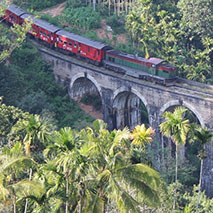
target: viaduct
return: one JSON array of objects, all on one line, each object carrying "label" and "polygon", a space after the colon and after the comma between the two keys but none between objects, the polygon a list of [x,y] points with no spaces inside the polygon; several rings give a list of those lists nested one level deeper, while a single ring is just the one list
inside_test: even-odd
[{"label": "viaduct", "polygon": [[[167,86],[158,85],[154,83],[141,80],[109,71],[101,67],[97,67],[67,56],[63,55],[41,48],[40,51],[41,55],[47,62],[51,64],[53,69],[56,80],[62,84],[67,86],[69,94],[72,99],[77,99],[81,97],[86,93],[92,93],[97,94],[100,96],[102,103],[103,120],[108,124],[108,128],[111,130],[115,128],[123,128],[127,125],[131,130],[135,126],[143,122],[143,117],[141,112],[142,104],[146,108],[148,115],[148,119],[149,125],[153,127],[156,131],[157,138],[162,142],[159,130],[159,125],[162,121],[162,114],[168,110],[181,105],[187,108],[195,115],[201,126],[207,126],[213,133],[213,86],[210,86],[203,84],[185,80],[180,80],[172,85],[165,87]],[[208,196],[213,198],[213,141],[207,147],[207,157],[204,162],[202,189],[205,189]]]}]

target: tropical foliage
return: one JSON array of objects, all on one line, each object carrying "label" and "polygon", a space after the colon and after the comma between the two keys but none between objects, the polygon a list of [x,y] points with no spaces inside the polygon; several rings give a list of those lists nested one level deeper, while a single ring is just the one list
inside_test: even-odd
[{"label": "tropical foliage", "polygon": [[[26,33],[30,30],[31,26],[27,21],[22,25],[24,26],[21,26],[17,24],[13,25],[11,28],[7,28],[0,24],[0,63],[1,63],[7,59],[16,48],[21,46],[22,42],[24,41],[26,37]],[[4,16],[6,8],[10,3],[11,2],[7,0],[3,0],[5,1],[1,2],[0,11],[0,17]],[[0,20],[0,23],[4,21],[4,18]]]},{"label": "tropical foliage", "polygon": [[[165,191],[166,187],[162,181],[158,172],[151,168],[152,163],[148,162],[146,158],[146,148],[152,141],[155,131],[151,128],[146,128],[145,125],[137,126],[131,131],[127,128],[120,130],[114,130],[110,132],[106,129],[106,125],[102,120],[97,120],[93,123],[92,127],[88,127],[80,131],[74,130],[69,127],[65,127],[57,131],[51,120],[45,119],[37,115],[25,113],[14,107],[12,108],[2,104],[3,113],[1,115],[2,120],[8,122],[2,122],[2,128],[8,126],[7,132],[1,135],[5,139],[5,144],[1,149],[0,162],[1,160],[0,175],[1,184],[0,193],[0,203],[4,204],[1,208],[21,212],[55,212],[59,211],[68,212],[101,212],[116,211],[125,212],[129,211],[134,212],[145,212],[149,211],[164,212],[169,212],[174,208],[172,196],[176,189],[176,210],[185,208],[192,209],[196,209],[199,194],[199,204],[197,208],[199,213],[203,205],[205,209],[211,208],[212,203],[204,196],[203,192],[196,193],[195,190],[193,196],[188,194],[180,184],[176,181],[175,189],[173,185],[168,187],[168,192]],[[164,121],[167,122],[174,117],[172,124],[177,124],[177,127],[171,128],[173,133],[171,136],[176,142],[181,138],[185,140],[185,136],[173,136],[176,132],[180,133],[188,123],[180,118],[185,109],[179,108],[173,113],[169,113],[169,120]],[[9,112],[13,115],[16,122],[13,119],[7,120]],[[203,137],[198,137],[199,134],[195,132],[196,140]],[[205,206],[203,203],[203,199],[207,202]]]},{"label": "tropical foliage", "polygon": [[[159,206],[160,202],[159,192],[163,190],[163,184],[158,172],[146,165],[140,162],[135,164],[132,163],[132,150],[135,146],[139,147],[151,142],[153,133],[150,128],[147,130],[145,126],[139,127],[131,133],[127,128],[110,132],[106,128],[106,124],[98,120],[93,123],[93,127],[74,132],[69,126],[57,131],[49,124],[38,115],[30,115],[25,119],[20,119],[11,129],[12,134],[17,133],[21,142],[11,143],[12,150],[6,145],[3,149],[0,159],[2,164],[0,172],[2,183],[1,194],[0,198],[2,202],[11,201],[8,206],[13,205],[13,209],[23,210],[25,205],[25,211],[33,209],[33,212],[40,211],[63,210],[66,212],[74,211],[91,212],[105,212],[111,202],[116,201],[117,208],[122,212],[129,210],[133,212],[140,212],[140,206],[146,206],[155,207]],[[37,158],[43,149],[43,157]],[[34,187],[38,188],[37,194],[33,191]],[[25,185],[19,193],[21,185]],[[141,138],[139,134],[145,134]]]},{"label": "tropical foliage", "polygon": [[169,112],[165,112],[163,116],[165,119],[165,121],[164,122],[160,124],[160,129],[163,134],[168,137],[171,137],[172,141],[175,143],[176,147],[176,171],[175,180],[176,184],[174,194],[174,209],[176,209],[176,193],[177,189],[178,171],[178,155],[180,151],[179,148],[180,145],[184,145],[186,142],[186,137],[188,132],[190,128],[189,120],[184,119],[184,112],[188,109],[186,109],[182,107],[177,107],[174,111],[173,113]]}]

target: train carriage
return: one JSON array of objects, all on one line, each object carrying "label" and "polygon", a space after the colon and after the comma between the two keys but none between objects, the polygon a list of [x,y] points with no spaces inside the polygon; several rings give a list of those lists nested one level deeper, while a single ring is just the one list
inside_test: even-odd
[{"label": "train carriage", "polygon": [[73,54],[75,54],[85,58],[90,62],[97,64],[100,64],[104,58],[104,53],[106,49],[111,49],[109,46],[103,43],[86,38],[83,37],[63,30],[59,30],[56,34],[58,38],[57,39],[57,47],[63,49],[72,53]]},{"label": "train carriage", "polygon": [[13,4],[11,4],[8,8],[5,13],[4,19],[8,22],[12,24],[21,24],[21,15],[28,13],[24,10],[20,8]]},{"label": "train carriage", "polygon": [[55,43],[56,38],[56,34],[55,34],[60,28],[45,21],[37,18],[34,16],[30,14],[25,14],[21,16],[22,22],[26,19],[32,22],[32,29],[29,33],[33,35],[34,37],[39,39],[51,45],[54,45]]},{"label": "train carriage", "polygon": [[[106,61],[109,62],[113,63],[118,64],[124,67],[128,67],[131,69],[138,70],[148,74],[166,78],[173,78],[175,75],[175,67],[171,65],[167,64],[165,60],[158,58],[151,58],[147,59],[130,54],[123,53],[115,50],[110,50],[106,51]],[[139,76],[140,75],[139,71],[135,76],[137,75]]]}]

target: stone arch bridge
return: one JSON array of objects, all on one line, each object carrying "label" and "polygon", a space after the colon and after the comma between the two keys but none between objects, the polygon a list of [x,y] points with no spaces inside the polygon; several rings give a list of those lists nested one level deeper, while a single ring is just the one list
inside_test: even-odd
[{"label": "stone arch bridge", "polygon": [[[179,83],[175,83],[167,87],[136,79],[129,76],[121,75],[107,70],[102,67],[98,67],[85,63],[73,58],[66,56],[44,49],[40,49],[40,53],[45,60],[52,65],[56,80],[62,84],[68,87],[69,94],[71,98],[76,99],[80,98],[86,93],[92,93],[97,94],[100,96],[102,103],[103,120],[107,123],[110,130],[127,126],[131,129],[136,125],[143,122],[141,110],[141,103],[146,108],[148,115],[148,119],[149,125],[153,127],[156,131],[157,137],[160,138],[159,125],[162,121],[161,114],[170,108],[181,105],[189,109],[197,118],[200,124],[207,127],[213,132],[213,87],[185,80],[179,80]],[[207,158],[204,163],[203,180],[202,188],[205,189],[208,196],[213,197],[213,142],[207,146]]]}]

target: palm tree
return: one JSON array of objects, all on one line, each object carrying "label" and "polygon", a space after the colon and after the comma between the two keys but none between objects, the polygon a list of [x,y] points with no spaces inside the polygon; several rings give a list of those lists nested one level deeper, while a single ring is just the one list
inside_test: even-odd
[{"label": "palm tree", "polygon": [[135,127],[131,135],[133,140],[132,143],[132,145],[141,146],[146,146],[146,144],[152,143],[150,142],[154,139],[152,138],[154,135],[154,131],[151,127],[147,128],[146,127],[143,123],[142,125],[139,125]]},{"label": "palm tree", "polygon": [[[38,115],[30,115],[29,119],[20,121],[19,126],[14,128],[13,127],[13,131],[17,131],[21,129],[25,130],[25,136],[23,141],[25,145],[25,152],[27,156],[31,156],[31,147],[35,148],[34,149],[35,154],[33,156],[36,158],[38,158],[38,154],[37,152],[41,152],[45,143],[49,141],[51,133],[54,128],[54,126],[50,123],[49,123],[47,119],[43,118]],[[24,213],[28,212],[27,211],[28,205],[28,199],[26,199],[25,208]],[[32,174],[32,168],[30,168],[29,171],[29,181],[31,180]],[[41,160],[40,159],[36,159],[39,160]]]},{"label": "palm tree", "polygon": [[165,112],[162,116],[166,119],[165,120],[164,122],[160,124],[160,130],[162,133],[164,135],[171,138],[174,143],[175,143],[176,147],[176,167],[175,182],[174,203],[174,210],[176,207],[176,193],[177,187],[178,167],[178,159],[179,145],[184,145],[186,142],[186,137],[188,132],[190,128],[189,120],[185,119],[184,118],[184,113],[188,110],[185,108],[181,107],[177,107],[174,111],[173,113],[169,112]]},{"label": "palm tree", "polygon": [[[84,181],[85,191],[83,199],[87,201],[83,203],[82,209],[86,212],[106,212],[106,205],[109,200],[113,200],[116,201],[118,209],[122,212],[140,212],[139,207],[143,201],[144,202],[151,206],[157,206],[159,203],[159,199],[158,194],[162,187],[162,183],[159,174],[148,166],[140,163],[138,164],[132,164],[130,159],[131,145],[130,139],[131,135],[128,129],[124,127],[124,130],[115,130],[110,133],[108,130],[104,129],[103,121],[98,120],[94,123],[96,127],[95,129],[88,128],[86,133],[87,137],[85,140],[87,141],[80,152],[88,157],[90,164],[89,171],[86,180]],[[134,132],[136,136],[133,140],[138,141],[143,139],[138,134],[136,129]],[[128,188],[132,189],[131,193],[126,189]],[[144,130],[144,127],[137,128]],[[138,194],[139,199],[136,198]],[[148,136],[147,138],[149,142]]]},{"label": "palm tree", "polygon": [[211,142],[213,136],[208,128],[204,127],[205,128],[199,127],[197,127],[194,132],[195,137],[195,141],[196,140],[203,146],[199,153],[199,157],[201,161],[200,171],[199,188],[197,204],[196,208],[196,212],[198,212],[198,207],[200,200],[200,196],[202,181],[203,162],[206,157],[206,154],[205,147],[207,143]]},{"label": "palm tree", "polygon": [[32,159],[27,156],[24,155],[23,151],[23,147],[21,143],[16,143],[12,149],[8,148],[10,147],[4,147],[3,152],[0,156],[0,199],[4,202],[8,201],[6,200],[12,201],[13,205],[13,211],[16,212],[16,203],[23,199],[27,198],[31,196],[35,196],[39,197],[43,190],[40,184],[34,181],[27,180],[25,179],[20,180],[20,179],[25,173],[26,169],[31,167],[34,163]]},{"label": "palm tree", "polygon": [[[86,172],[85,164],[86,164],[84,160],[81,156],[77,148],[79,144],[78,141],[79,140],[70,127],[66,127],[55,133],[54,139],[55,143],[50,145],[44,150],[44,154],[48,160],[47,164],[50,168],[49,170],[57,175],[62,176],[65,181],[65,213],[69,212],[70,206],[74,209],[77,205],[77,200],[76,202],[77,197],[76,190],[77,192],[76,186],[79,181],[82,174]],[[69,188],[72,187],[72,190]],[[71,204],[69,200],[71,200]]]}]

